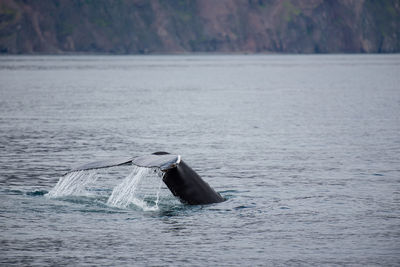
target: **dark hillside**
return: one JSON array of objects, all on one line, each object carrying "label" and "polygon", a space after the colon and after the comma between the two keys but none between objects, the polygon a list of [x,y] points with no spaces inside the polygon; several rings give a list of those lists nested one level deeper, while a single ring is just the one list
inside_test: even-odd
[{"label": "dark hillside", "polygon": [[299,53],[353,53],[400,52],[400,0],[343,0],[339,1],[321,0],[217,0],[178,0],[174,1],[160,0],[113,0],[0,0],[0,52],[14,54],[25,53],[113,53],[118,54],[204,52],[272,52]]}]

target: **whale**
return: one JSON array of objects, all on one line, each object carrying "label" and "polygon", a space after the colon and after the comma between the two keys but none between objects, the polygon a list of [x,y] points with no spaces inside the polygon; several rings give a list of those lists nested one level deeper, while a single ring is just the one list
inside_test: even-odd
[{"label": "whale", "polygon": [[160,170],[159,173],[163,181],[174,196],[178,198],[181,202],[190,205],[203,205],[223,202],[225,199],[206,182],[190,167],[183,161],[181,156],[168,153],[169,152],[156,152],[149,155],[134,157],[125,157],[88,163],[71,169],[66,174],[77,171],[97,169],[113,167],[125,165],[134,165],[139,167],[152,168]]}]

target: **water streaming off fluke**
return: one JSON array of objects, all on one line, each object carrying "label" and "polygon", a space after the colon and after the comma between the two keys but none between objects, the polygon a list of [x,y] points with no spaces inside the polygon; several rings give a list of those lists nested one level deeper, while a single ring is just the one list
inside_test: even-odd
[{"label": "water streaming off fluke", "polygon": [[[157,176],[152,168],[135,167],[133,171],[118,185],[114,188],[112,193],[107,202],[108,205],[123,208],[125,208],[132,204],[136,205],[144,210],[158,210],[159,195],[160,193],[162,180],[159,178],[158,187],[154,189],[154,183],[146,183],[145,180],[149,180],[154,179],[153,177]],[[154,205],[150,205],[150,203],[154,203]]]},{"label": "water streaming off fluke", "polygon": [[89,171],[80,171],[68,173],[67,175],[62,176],[54,188],[48,192],[47,197],[60,197],[74,195],[87,195],[88,193],[86,189],[88,185],[95,182],[97,178],[95,171],[91,170]]},{"label": "water streaming off fluke", "polygon": [[[126,208],[133,204],[134,205],[139,207],[145,211],[154,210],[158,210],[162,180],[155,172],[157,171],[151,168],[137,167],[135,166],[129,175],[128,175],[117,185],[112,190],[112,192],[107,201],[107,205],[120,208]],[[89,191],[89,186],[96,187],[96,182],[98,177],[95,170],[85,170],[68,173],[67,175],[61,177],[56,186],[45,195],[50,198],[53,198],[69,196],[87,196],[95,194],[95,190]]]}]

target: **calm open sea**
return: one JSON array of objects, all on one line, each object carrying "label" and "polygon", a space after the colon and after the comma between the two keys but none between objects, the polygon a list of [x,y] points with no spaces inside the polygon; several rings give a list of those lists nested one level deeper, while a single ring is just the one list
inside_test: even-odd
[{"label": "calm open sea", "polygon": [[[0,56],[0,265],[141,266],[145,265],[198,266],[381,265],[400,265],[400,55],[200,55],[192,56]],[[228,200],[222,203],[203,206],[189,206],[180,204],[163,185],[159,209],[145,210],[133,204],[124,209],[108,205],[107,200],[113,189],[131,170],[127,167],[105,170],[85,194],[55,198],[45,196],[69,168],[84,163],[116,157],[145,155],[156,151],[166,151],[177,154]],[[148,180],[150,187],[159,188],[159,181],[156,176]]]}]

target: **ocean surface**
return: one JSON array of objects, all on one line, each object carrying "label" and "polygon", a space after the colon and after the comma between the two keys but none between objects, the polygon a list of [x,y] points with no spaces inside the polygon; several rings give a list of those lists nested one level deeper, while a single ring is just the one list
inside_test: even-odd
[{"label": "ocean surface", "polygon": [[[0,56],[0,266],[300,266],[365,266],[400,266],[400,55],[185,55],[178,56]],[[154,190],[150,198],[142,198],[147,206],[131,202],[124,205],[110,205],[108,200],[113,192],[133,171],[133,165],[97,171],[86,185],[69,195],[50,197],[47,193],[53,189],[62,175],[72,167],[85,163],[117,157],[146,155],[157,151],[166,151],[178,155],[227,200],[222,203],[200,206],[191,206],[180,203],[154,173],[143,177],[144,190]]]}]

